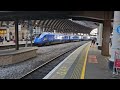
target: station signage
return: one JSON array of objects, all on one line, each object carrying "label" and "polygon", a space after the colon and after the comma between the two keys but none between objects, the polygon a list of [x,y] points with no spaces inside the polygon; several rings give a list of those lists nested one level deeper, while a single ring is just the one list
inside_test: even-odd
[{"label": "station signage", "polygon": [[7,34],[7,30],[5,29],[0,29],[0,34]]},{"label": "station signage", "polygon": [[119,35],[120,33],[120,26],[118,26],[116,30]]}]

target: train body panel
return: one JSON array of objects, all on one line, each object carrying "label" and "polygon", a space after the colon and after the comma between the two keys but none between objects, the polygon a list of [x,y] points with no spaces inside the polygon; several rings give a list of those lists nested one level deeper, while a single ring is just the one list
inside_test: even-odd
[{"label": "train body panel", "polygon": [[41,34],[34,39],[34,44],[37,45],[43,45],[47,43],[53,42],[54,40],[54,36],[56,35],[49,33],[43,33]]},{"label": "train body panel", "polygon": [[87,41],[91,40],[90,37],[91,36],[82,36],[81,39],[83,41]]},{"label": "train body panel", "polygon": [[42,45],[56,43],[63,43],[73,41],[80,41],[80,40],[79,36],[75,35],[76,36],[72,35],[73,36],[69,35],[58,34],[48,33],[45,32],[37,36],[34,40],[34,45]]},{"label": "train body panel", "polygon": [[79,36],[75,35],[76,36],[70,36],[70,41],[80,41],[80,40]]}]

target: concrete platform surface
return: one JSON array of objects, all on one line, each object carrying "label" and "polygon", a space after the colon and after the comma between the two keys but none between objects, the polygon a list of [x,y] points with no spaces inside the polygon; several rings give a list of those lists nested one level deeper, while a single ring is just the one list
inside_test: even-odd
[{"label": "concrete platform surface", "polygon": [[68,72],[71,67],[71,66],[75,61],[80,53],[83,49],[88,43],[87,43],[83,45],[77,49],[65,59],[52,70],[51,72],[46,75],[43,79],[64,79],[66,76]]},{"label": "concrete platform surface", "polygon": [[38,48],[36,47],[28,47],[26,48],[20,48],[20,50],[11,49],[5,50],[0,50],[0,66],[2,66],[6,65],[13,64],[24,61],[37,56],[37,52]]},{"label": "concrete platform surface", "polygon": [[120,77],[114,77],[112,73],[113,72],[109,70],[108,65],[108,57],[102,56],[101,54],[101,50],[98,50],[97,46],[91,46],[90,48],[90,43],[91,42],[87,43],[77,49],[65,59],[59,64],[50,72],[42,79],[119,79]]},{"label": "concrete platform surface", "polygon": [[[6,42],[5,40],[2,45],[2,43],[0,43],[0,46],[4,46],[15,45],[14,41]],[[26,41],[19,41],[19,44],[26,44]],[[30,42],[32,41],[28,41],[28,44],[32,43]]]},{"label": "concrete platform surface", "polygon": [[36,49],[37,51],[38,47],[21,47],[23,48],[19,48],[19,50],[11,49],[0,50],[0,56],[3,55],[9,55],[16,54],[29,51],[31,50],[35,50]]}]

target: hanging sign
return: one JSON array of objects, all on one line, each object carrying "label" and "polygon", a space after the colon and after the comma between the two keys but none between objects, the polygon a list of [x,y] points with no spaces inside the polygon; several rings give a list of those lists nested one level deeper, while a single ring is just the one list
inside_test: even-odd
[{"label": "hanging sign", "polygon": [[120,35],[120,26],[118,26],[116,30],[118,34],[119,33]]}]

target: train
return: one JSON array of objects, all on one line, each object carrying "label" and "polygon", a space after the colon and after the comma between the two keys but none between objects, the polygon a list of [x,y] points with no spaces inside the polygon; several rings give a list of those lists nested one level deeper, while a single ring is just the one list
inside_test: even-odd
[{"label": "train", "polygon": [[40,34],[34,38],[34,45],[39,46],[48,45],[62,43],[73,42],[77,41],[81,41],[82,40],[80,36],[76,35],[67,35],[54,33],[44,32],[41,34]]}]

